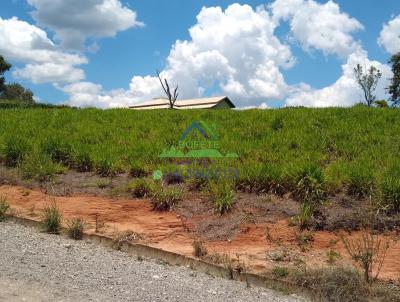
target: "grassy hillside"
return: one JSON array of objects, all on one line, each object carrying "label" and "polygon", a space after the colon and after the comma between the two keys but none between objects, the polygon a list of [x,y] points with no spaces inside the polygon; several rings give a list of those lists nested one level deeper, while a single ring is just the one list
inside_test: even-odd
[{"label": "grassy hillside", "polygon": [[321,186],[324,192],[333,193],[344,188],[354,195],[366,195],[387,190],[392,199],[400,199],[395,189],[400,189],[400,110],[366,108],[361,106],[348,109],[294,109],[235,111],[135,111],[118,109],[105,111],[93,109],[80,110],[70,109],[0,109],[0,157],[6,165],[19,167],[28,177],[36,175],[38,167],[43,170],[39,174],[50,175],[59,171],[62,166],[83,171],[94,171],[103,175],[111,175],[118,172],[151,172],[156,169],[168,170],[176,167],[176,161],[159,158],[163,150],[175,145],[186,128],[194,121],[203,120],[209,124],[216,123],[220,137],[220,151],[224,154],[235,152],[239,155],[238,159],[220,159],[207,162],[212,167],[234,167],[240,169],[240,178],[237,182],[238,187],[250,190],[294,191],[304,179],[311,185]]}]

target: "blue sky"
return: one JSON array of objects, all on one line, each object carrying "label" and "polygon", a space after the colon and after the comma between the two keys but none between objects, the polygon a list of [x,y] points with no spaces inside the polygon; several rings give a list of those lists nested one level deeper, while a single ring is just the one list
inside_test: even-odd
[{"label": "blue sky", "polygon": [[[53,20],[49,20],[49,15],[57,19],[57,14],[65,14],[68,4],[60,4],[60,9],[53,11],[46,11],[46,0],[17,0],[1,0],[0,5],[0,16],[4,21],[14,17],[46,32],[48,38],[54,45],[56,51],[73,54],[85,58],[87,63],[74,65],[86,74],[66,82],[49,79],[43,83],[34,84],[30,76],[20,76],[25,72],[24,67],[32,63],[26,57],[12,56],[8,59],[16,68],[20,68],[23,72],[6,75],[9,81],[18,81],[31,89],[40,100],[54,103],[67,102],[76,96],[76,87],[73,92],[62,87],[82,82],[97,86],[97,90],[91,93],[101,95],[108,98],[98,104],[102,107],[108,107],[107,102],[113,103],[113,98],[118,98],[117,88],[128,100],[131,95],[133,103],[151,97],[150,94],[140,93],[140,97],[131,91],[130,83],[134,76],[154,76],[156,69],[165,71],[164,75],[172,79],[185,79],[184,75],[176,75],[176,71],[168,67],[167,61],[172,47],[177,41],[193,41],[188,29],[198,24],[196,18],[203,7],[221,7],[223,13],[231,4],[249,5],[255,13],[258,6],[271,4],[276,1],[225,1],[143,0],[129,1],[107,0],[87,0],[94,4],[108,1],[117,2],[123,8],[135,13],[134,20],[145,25],[129,24],[130,15],[124,16],[127,23],[115,24],[112,34],[93,34],[93,31],[84,33],[84,45],[82,49],[66,47],[62,44],[66,41],[62,26]],[[262,104],[273,107],[293,104],[298,105],[293,99],[301,99],[304,105],[314,105],[309,99],[319,97],[322,101],[315,104],[322,107],[323,89],[329,87],[345,75],[342,65],[350,62],[350,52],[342,55],[331,47],[328,51],[323,44],[315,44],[298,30],[299,39],[290,24],[296,18],[295,11],[307,11],[306,0],[281,0],[280,6],[284,7],[285,1],[290,5],[297,1],[299,6],[286,16],[282,17],[274,30],[274,35],[282,45],[287,45],[293,62],[290,67],[284,67],[281,63],[276,63],[283,78],[285,88],[279,88],[279,92],[269,94],[264,88],[251,93],[248,88],[243,92],[229,94],[229,89],[221,90],[221,78],[215,78],[205,84],[200,80],[198,86],[184,93],[188,96],[194,97],[193,93],[201,95],[226,94],[242,106],[258,106]],[[378,45],[378,40],[384,25],[388,26],[389,22],[397,19],[400,14],[400,6],[397,0],[356,0],[350,1],[338,0],[334,2],[339,8],[341,14],[357,21],[364,29],[351,24],[355,29],[343,28],[346,35],[359,44],[353,51],[363,50],[365,56],[362,60],[368,64],[373,62],[386,63],[392,51],[388,51],[391,41]],[[328,1],[311,1],[315,4],[313,12],[328,10],[325,6]],[[74,104],[88,105],[80,94]],[[389,33],[397,31],[399,26],[395,25],[388,29]],[[343,104],[339,102],[326,105],[350,105],[347,99]],[[45,17],[32,17],[33,10]],[[350,92],[342,98],[349,98],[355,94]],[[184,59],[182,63],[183,69],[189,60]],[[96,51],[88,50],[96,43]],[[251,45],[244,52],[252,53]],[[241,78],[239,69],[234,76]],[[210,73],[207,68],[199,73]],[[308,86],[299,88],[300,82]],[[180,86],[184,86],[186,82],[179,82]],[[271,8],[265,9],[272,15]],[[4,31],[10,31],[9,27],[5,27]],[[337,28],[333,34],[343,29]],[[271,77],[265,75],[260,80]],[[89,31],[83,27],[82,32]],[[226,49],[220,52],[223,56]],[[13,50],[5,50],[6,54]],[[246,76],[243,81],[250,79]],[[95,101],[89,105],[96,105]]]}]

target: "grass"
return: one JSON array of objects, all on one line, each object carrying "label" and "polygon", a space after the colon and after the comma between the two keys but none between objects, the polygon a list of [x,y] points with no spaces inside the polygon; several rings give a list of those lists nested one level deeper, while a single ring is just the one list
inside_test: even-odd
[{"label": "grass", "polygon": [[160,211],[167,211],[171,210],[176,203],[182,199],[183,193],[182,189],[175,187],[168,187],[164,186],[160,183],[154,183],[151,187],[151,195],[153,207],[153,210]]},{"label": "grass", "polygon": [[192,244],[193,248],[193,255],[196,257],[200,258],[205,256],[209,253],[208,252],[202,241],[195,240]]},{"label": "grass", "polygon": [[137,178],[128,184],[128,188],[132,193],[133,197],[140,198],[146,197],[151,195],[152,187],[152,183],[145,179],[141,178]]},{"label": "grass", "polygon": [[53,202],[49,205],[48,205],[44,208],[42,222],[45,232],[52,234],[59,234],[61,226],[61,224],[62,216],[56,203],[54,202]]},{"label": "grass", "polygon": [[[176,164],[177,160],[167,160],[159,157],[163,150],[177,143],[184,130],[194,121],[203,120],[210,124],[217,123],[220,137],[220,150],[223,154],[234,152],[240,155],[238,159],[220,159],[207,162],[207,168],[224,167],[237,168],[240,173],[236,183],[244,189],[258,192],[295,193],[301,202],[305,199],[322,201],[328,193],[349,187],[349,193],[360,197],[379,194],[395,211],[399,211],[398,185],[394,182],[396,173],[393,167],[399,160],[398,151],[400,139],[400,110],[358,107],[351,108],[336,108],[322,109],[290,108],[273,110],[217,111],[192,110],[188,111],[149,111],[143,112],[121,109],[110,110],[57,108],[0,109],[0,160],[9,166],[25,168],[27,177],[37,177],[29,171],[29,158],[41,158],[46,168],[36,176],[41,179],[46,179],[57,173],[57,169],[50,168],[50,162],[80,171],[91,171],[103,176],[111,176],[124,171],[135,177],[143,177],[158,169],[163,171]],[[193,161],[180,167],[185,170],[200,165]]]},{"label": "grass", "polygon": [[234,193],[233,186],[228,182],[225,181],[221,182],[213,182],[209,183],[209,191],[215,208],[221,215],[227,212],[232,208],[234,201]]},{"label": "grass", "polygon": [[67,222],[67,233],[69,238],[76,240],[82,240],[83,238],[84,230],[86,226],[86,223],[83,219],[79,218],[73,218],[72,220],[68,221]]},{"label": "grass", "polygon": [[0,199],[0,221],[4,221],[6,219],[6,215],[10,207],[6,200],[7,199],[3,196],[1,196]]}]

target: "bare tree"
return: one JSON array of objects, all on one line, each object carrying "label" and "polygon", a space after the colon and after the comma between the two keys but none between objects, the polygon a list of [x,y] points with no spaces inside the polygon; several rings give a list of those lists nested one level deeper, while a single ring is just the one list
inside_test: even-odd
[{"label": "bare tree", "polygon": [[378,82],[382,75],[381,71],[375,67],[373,66],[372,66],[364,73],[362,66],[358,63],[355,69],[354,67],[354,73],[358,84],[361,88],[363,90],[366,103],[368,107],[372,106],[376,98],[377,97],[373,94],[377,86]]},{"label": "bare tree", "polygon": [[160,75],[159,71],[157,69],[157,74],[158,78],[167,97],[169,101],[170,110],[171,109],[173,109],[176,101],[178,97],[179,93],[178,92],[178,84],[176,87],[173,93],[171,93],[170,87],[168,82],[167,79],[164,79],[164,82]]}]

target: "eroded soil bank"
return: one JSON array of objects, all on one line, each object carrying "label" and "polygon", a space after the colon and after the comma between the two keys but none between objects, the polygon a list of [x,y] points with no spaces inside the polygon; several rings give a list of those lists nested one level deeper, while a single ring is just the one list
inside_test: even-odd
[{"label": "eroded soil bank", "polygon": [[[193,254],[193,241],[198,240],[203,241],[208,253],[206,259],[217,262],[227,257],[240,262],[249,271],[260,273],[266,272],[277,266],[290,267],[305,264],[309,266],[328,266],[328,253],[337,254],[334,265],[350,265],[351,261],[340,239],[341,234],[353,239],[360,236],[359,232],[346,233],[342,231],[313,231],[311,240],[305,233],[299,233],[298,228],[290,225],[289,220],[277,210],[279,201],[273,199],[268,202],[269,207],[257,207],[254,202],[246,203],[246,196],[241,196],[242,203],[241,220],[234,214],[224,217],[211,215],[199,196],[194,195],[184,199],[180,207],[173,212],[154,212],[148,199],[115,198],[77,194],[70,196],[51,196],[38,189],[30,189],[20,186],[2,185],[0,189],[0,196],[4,196],[12,207],[13,215],[40,221],[43,208],[53,202],[56,202],[65,220],[81,217],[88,223],[87,232],[92,233],[96,231],[108,236],[136,240],[151,246],[189,256]],[[394,231],[388,234],[391,240],[389,249],[380,274],[381,279],[398,281],[400,277],[400,244],[397,240],[398,236]],[[286,205],[288,212],[295,210],[296,205],[290,203]]]}]

